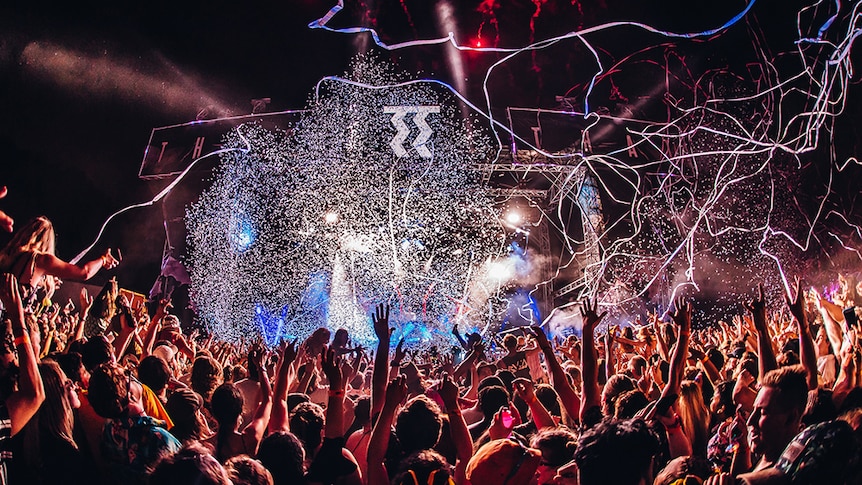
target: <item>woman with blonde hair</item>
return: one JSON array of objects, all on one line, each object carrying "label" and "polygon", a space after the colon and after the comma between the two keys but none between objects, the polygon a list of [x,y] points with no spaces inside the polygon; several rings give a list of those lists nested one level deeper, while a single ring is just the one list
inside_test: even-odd
[{"label": "woman with blonde hair", "polygon": [[80,266],[63,261],[55,255],[55,235],[53,225],[48,218],[41,216],[30,221],[15,233],[12,238],[0,252],[0,273],[10,273],[16,276],[21,286],[26,289],[25,303],[33,303],[37,289],[43,289],[46,297],[50,298],[53,294],[56,284],[55,278],[82,281],[90,279],[102,268],[110,269],[116,267],[118,263],[108,248],[100,257]]},{"label": "woman with blonde hair", "polygon": [[700,386],[696,381],[686,380],[681,383],[679,399],[677,403],[677,409],[683,429],[691,444],[693,454],[699,456],[706,456],[706,448],[709,437],[710,412],[704,401]]}]

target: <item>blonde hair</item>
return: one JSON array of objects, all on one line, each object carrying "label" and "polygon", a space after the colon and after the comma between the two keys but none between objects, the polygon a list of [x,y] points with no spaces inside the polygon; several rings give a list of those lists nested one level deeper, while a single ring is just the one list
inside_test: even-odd
[{"label": "blonde hair", "polygon": [[43,216],[39,216],[30,221],[16,232],[12,238],[0,252],[0,268],[4,268],[8,269],[15,261],[18,256],[23,253],[44,253],[55,255],[55,235],[53,225],[47,217]]},{"label": "blonde hair", "polygon": [[693,453],[696,455],[705,452],[709,434],[710,413],[704,401],[700,387],[695,381],[686,380],[681,383],[680,392],[680,397],[678,401],[678,410],[683,429],[692,446]]}]

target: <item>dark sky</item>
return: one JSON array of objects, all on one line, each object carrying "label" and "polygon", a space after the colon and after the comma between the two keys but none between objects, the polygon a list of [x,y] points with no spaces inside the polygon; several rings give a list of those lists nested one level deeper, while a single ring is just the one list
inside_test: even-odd
[{"label": "dark sky", "polygon": [[[351,56],[369,45],[362,37],[308,29],[306,24],[326,13],[336,0],[132,2],[89,0],[62,3],[38,0],[4,2],[0,11],[0,183],[10,188],[0,207],[15,218],[18,227],[35,215],[45,214],[56,223],[58,256],[69,260],[94,239],[103,221],[119,208],[149,200],[166,182],[139,181],[137,173],[152,128],[193,120],[203,108],[211,116],[250,113],[252,98],[271,97],[270,111],[301,108],[320,77],[345,73]],[[483,2],[453,2],[459,42],[513,47],[607,21],[625,20],[647,22],[659,28],[691,32],[717,27],[743,8],[745,1],[730,1],[703,8],[690,1],[605,0],[593,2],[549,1],[537,15],[534,2],[523,0],[502,1],[489,13],[479,13]],[[495,110],[508,105],[555,107],[554,95],[580,95],[594,68],[583,48],[572,41],[564,47],[513,63],[492,79],[490,87],[500,93]],[[116,273],[125,286],[146,292],[156,277],[164,240],[161,209],[157,206],[132,211],[114,220],[89,259],[109,247],[121,247],[125,260]],[[336,26],[374,25],[388,43],[441,36],[441,27],[434,21],[435,2],[420,0],[357,2],[347,0],[345,10],[332,21]],[[406,70],[453,81],[441,47],[424,47],[392,53],[371,49]],[[671,41],[628,28],[595,35],[607,59],[620,60],[640,47]],[[756,9],[764,34],[780,40],[793,33],[795,12],[784,1],[759,1]],[[468,96],[481,105],[481,82],[486,68],[500,56],[464,53]],[[744,69],[745,57],[737,58],[732,39],[716,50],[701,50],[687,61],[692,69],[705,62]],[[608,99],[612,83],[597,87],[597,105],[615,109]],[[614,78],[623,91],[639,83],[639,78]],[[680,52],[698,48],[695,42],[680,45]],[[102,273],[93,283],[105,281]],[[649,90],[642,86],[632,92]]]}]

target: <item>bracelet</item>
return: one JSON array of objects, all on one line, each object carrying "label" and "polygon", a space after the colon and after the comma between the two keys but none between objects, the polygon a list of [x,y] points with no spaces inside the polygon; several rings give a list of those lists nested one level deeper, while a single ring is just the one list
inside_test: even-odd
[{"label": "bracelet", "polygon": [[666,430],[670,430],[677,429],[681,427],[681,423],[679,417],[677,417],[674,422],[673,424],[665,425]]},{"label": "bracelet", "polygon": [[344,390],[330,390],[329,393],[329,397],[344,397],[345,393]]},{"label": "bracelet", "polygon": [[108,266],[107,265],[107,259],[105,255],[102,255],[100,258],[102,267]]},{"label": "bracelet", "polygon": [[15,338],[13,342],[16,347],[23,344],[30,345],[31,343],[30,338],[28,334],[25,333],[20,336]]}]

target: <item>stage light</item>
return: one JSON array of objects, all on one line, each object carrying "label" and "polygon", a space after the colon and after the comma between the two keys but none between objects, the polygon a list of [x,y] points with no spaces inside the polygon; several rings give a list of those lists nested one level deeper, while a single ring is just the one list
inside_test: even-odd
[{"label": "stage light", "polygon": [[494,262],[489,265],[488,270],[488,274],[490,278],[501,281],[508,280],[513,274],[511,266],[505,262]]},{"label": "stage light", "polygon": [[523,218],[521,214],[519,212],[511,211],[507,214],[506,218],[507,222],[508,222],[513,225],[517,225],[523,222]]},{"label": "stage light", "polygon": [[339,220],[339,215],[335,212],[331,211],[327,211],[324,216],[324,221],[328,224],[334,224],[338,222]]}]

